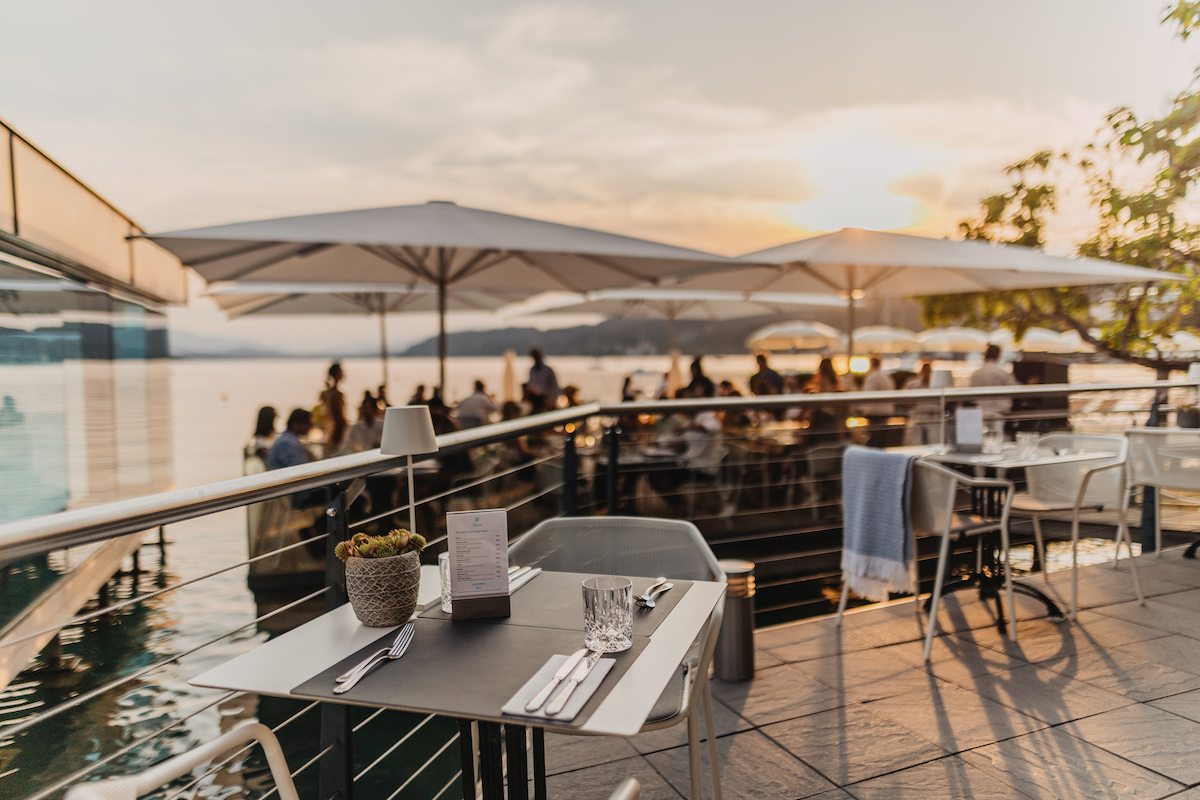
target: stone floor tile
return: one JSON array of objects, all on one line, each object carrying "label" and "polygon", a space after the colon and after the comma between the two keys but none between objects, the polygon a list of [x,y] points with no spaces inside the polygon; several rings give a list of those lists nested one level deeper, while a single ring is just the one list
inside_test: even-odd
[{"label": "stone floor tile", "polygon": [[1163,559],[1157,559],[1153,555],[1141,557],[1138,562],[1139,574],[1144,580],[1154,581],[1159,580],[1200,589],[1200,562],[1173,558],[1169,555],[1164,555]]},{"label": "stone floor tile", "polygon": [[1149,705],[1200,723],[1200,691],[1192,691],[1151,701]]},{"label": "stone floor tile", "polygon": [[806,800],[854,800],[853,796],[841,789],[834,789],[813,796]]},{"label": "stone floor tile", "polygon": [[629,758],[638,754],[628,739],[611,736],[573,736],[547,732],[545,738],[546,774],[555,774],[594,766],[600,764]]},{"label": "stone floor tile", "polygon": [[1200,675],[1181,671],[1121,650],[1114,649],[1100,650],[1083,651],[1077,655],[1059,660],[1041,662],[1039,665],[1105,690],[1139,702],[1151,700],[1200,688]]},{"label": "stone floor tile", "polygon": [[1028,796],[981,770],[972,766],[956,756],[943,758],[845,787],[858,800],[920,800],[970,798],[974,800],[1028,800]]},{"label": "stone floor tile", "polygon": [[[637,779],[641,785],[641,800],[681,800],[682,796],[646,761],[639,756],[610,762],[587,768],[550,776],[547,780],[547,794],[551,797],[570,798],[574,800],[607,800],[613,791],[625,778],[632,777]],[[576,737],[585,740],[594,740],[601,737]],[[533,797],[532,782],[530,782],[529,796]]]},{"label": "stone floor tile", "polygon": [[[1136,595],[1131,585],[1128,590],[1119,589],[1087,580],[1081,573],[1078,589],[1078,608],[1083,609],[1132,601],[1136,600]],[[1042,591],[1059,605],[1065,611],[1069,610],[1071,593],[1069,582],[1053,582],[1048,585],[1030,581],[1030,584]]]},{"label": "stone floor tile", "polygon": [[915,691],[873,702],[868,707],[872,712],[891,720],[952,753],[962,751],[1045,728],[1045,723],[959,687],[948,684],[938,684],[924,691]]},{"label": "stone floor tile", "polygon": [[1186,590],[1169,594],[1165,594],[1157,597],[1156,601],[1164,604],[1193,611],[1200,608],[1200,589],[1186,589]]},{"label": "stone floor tile", "polygon": [[1004,672],[978,676],[958,684],[991,700],[1047,723],[1056,724],[1130,705],[1133,701],[1053,671],[1032,665]]},{"label": "stone floor tile", "polygon": [[1200,612],[1183,609],[1163,603],[1158,599],[1149,599],[1144,606],[1135,602],[1099,607],[1095,610],[1106,615],[1116,617],[1152,628],[1200,639]]},{"label": "stone floor tile", "polygon": [[1052,728],[983,747],[961,754],[963,760],[1037,800],[1062,800],[1067,797],[1092,800],[1145,800],[1162,797],[1180,789],[1181,785],[1072,736],[1059,728]]},{"label": "stone floor tile", "polygon": [[924,662],[924,640],[895,645],[879,650],[915,667],[921,668],[940,678],[954,682],[964,681],[975,676],[997,671],[1004,671],[1024,666],[1027,662],[1001,651],[982,646],[968,638],[955,634],[937,636],[933,639],[929,662]]},{"label": "stone floor tile", "polygon": [[827,686],[857,702],[867,702],[926,687],[938,680],[922,668],[911,666],[882,650],[870,650],[796,663],[793,667]]},{"label": "stone floor tile", "polygon": [[1139,704],[1071,722],[1062,729],[1086,741],[1140,765],[1185,784],[1200,783],[1200,760],[1197,756],[1197,745],[1200,741],[1200,723],[1180,717],[1158,708],[1143,704]]},{"label": "stone floor tile", "polygon": [[783,662],[758,646],[756,646],[754,652],[754,666],[755,670],[764,669],[782,664]]},{"label": "stone floor tile", "polygon": [[846,785],[945,756],[944,750],[922,739],[907,729],[858,705],[850,706],[765,726],[762,732],[836,784]]},{"label": "stone floor tile", "polygon": [[[995,626],[997,622],[995,600],[981,600],[976,589],[972,588],[944,595],[939,603],[937,632],[942,633],[950,633]],[[1018,621],[1042,618],[1046,616],[1045,606],[1034,599],[1018,595],[1015,600]],[[913,614],[911,606],[907,604],[899,604],[888,608],[892,614],[912,618]],[[923,611],[922,618],[927,619]]]},{"label": "stone floor tile", "polygon": [[[912,612],[912,603],[904,603],[900,607],[909,609],[909,613],[901,615],[893,614],[886,607],[844,615],[841,625],[841,630],[850,632],[855,639],[875,647],[913,641],[924,637],[923,616],[920,621]],[[829,618],[815,623],[832,630],[838,630],[836,619]]]},{"label": "stone floor tile", "polygon": [[[687,725],[685,720],[673,726],[636,735],[627,739],[639,753],[644,754],[687,744]],[[739,731],[752,729],[752,724],[739,716],[732,710],[715,699],[714,690],[714,727],[718,737]],[[699,721],[701,741],[706,740],[706,727],[702,715]]]},{"label": "stone floor tile", "polygon": [[1179,670],[1200,675],[1200,640],[1175,634],[1169,635],[1142,642],[1120,646],[1115,649],[1136,655]]},{"label": "stone floor tile", "polygon": [[[776,800],[780,798],[807,798],[835,788],[830,782],[758,731],[750,731],[717,739],[723,797],[733,799]],[[674,787],[679,793],[687,796],[690,791],[689,765],[687,748],[677,748],[648,755],[647,759]],[[702,763],[705,797],[711,797],[711,778],[705,747]]]},{"label": "stone floor tile", "polygon": [[790,663],[870,649],[870,645],[856,639],[849,631],[834,631],[810,621],[756,632],[755,639],[756,647],[766,651],[768,655],[786,663]]},{"label": "stone floor tile", "polygon": [[840,707],[848,702],[846,697],[813,677],[789,665],[759,671],[753,681],[738,683],[712,682],[714,697],[745,719],[757,726]]}]

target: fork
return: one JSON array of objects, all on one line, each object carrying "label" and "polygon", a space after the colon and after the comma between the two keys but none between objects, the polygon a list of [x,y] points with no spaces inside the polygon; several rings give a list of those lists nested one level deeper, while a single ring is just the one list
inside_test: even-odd
[{"label": "fork", "polygon": [[655,599],[673,587],[673,583],[664,583],[651,592],[649,590],[645,595],[637,597],[637,603],[641,609],[651,609],[655,608]]},{"label": "fork", "polygon": [[643,604],[657,588],[667,582],[667,578],[660,576],[640,595],[635,598],[639,606]]},{"label": "fork", "polygon": [[[374,653],[353,666],[342,674],[335,678],[335,683],[341,683],[348,680],[357,672],[364,668],[375,659],[387,654],[392,647],[384,647]],[[397,634],[392,646],[406,634],[403,627]]]},{"label": "fork", "polygon": [[347,679],[337,685],[333,690],[337,695],[343,693],[354,687],[358,682],[376,666],[385,661],[397,659],[404,655],[414,636],[415,626],[414,622],[408,622],[400,631],[390,649],[383,656],[374,656],[359,668],[353,671]]}]

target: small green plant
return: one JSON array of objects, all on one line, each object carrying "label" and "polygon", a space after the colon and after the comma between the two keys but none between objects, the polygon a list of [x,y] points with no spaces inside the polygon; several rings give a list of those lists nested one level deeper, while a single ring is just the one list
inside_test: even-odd
[{"label": "small green plant", "polygon": [[367,558],[384,558],[403,554],[414,551],[420,553],[426,545],[426,539],[419,534],[411,533],[405,529],[395,529],[384,535],[371,536],[361,533],[356,534],[349,540],[336,544],[335,555],[344,562],[350,557]]}]

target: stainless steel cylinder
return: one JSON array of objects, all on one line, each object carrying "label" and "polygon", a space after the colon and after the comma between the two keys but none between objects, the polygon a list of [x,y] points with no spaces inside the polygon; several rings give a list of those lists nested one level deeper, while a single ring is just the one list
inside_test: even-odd
[{"label": "stainless steel cylinder", "polygon": [[748,680],[754,676],[754,598],[755,592],[754,563],[742,560],[729,559],[718,562],[726,576],[727,585],[724,615],[714,655],[715,676],[720,680],[733,681]]}]

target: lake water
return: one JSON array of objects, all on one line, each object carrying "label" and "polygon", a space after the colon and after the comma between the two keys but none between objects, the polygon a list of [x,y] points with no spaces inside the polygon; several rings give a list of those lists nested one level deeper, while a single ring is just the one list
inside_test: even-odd
[{"label": "lake water", "polygon": [[[261,611],[246,586],[245,568],[236,569],[62,632],[64,654],[79,661],[76,669],[60,672],[27,671],[0,694],[0,725],[7,725],[166,657],[189,652],[238,624],[249,624]],[[266,640],[270,634],[251,625],[233,636],[121,687],[18,736],[5,736],[0,727],[0,798],[26,796],[168,723],[215,702],[222,693],[187,686],[186,679]],[[329,361],[310,359],[283,360],[201,360],[168,362],[170,403],[140,407],[138,413],[160,416],[169,407],[170,442],[176,487],[194,486],[241,475],[242,453],[260,406],[273,404],[284,418],[291,408],[315,405]],[[143,549],[140,591],[185,581],[246,558],[245,513],[238,509],[171,526],[165,565],[159,568],[157,550]],[[248,697],[218,704],[181,724],[177,730],[110,768],[115,774],[137,769],[160,755],[209,740],[247,716],[279,722],[296,707]],[[634,374],[638,388],[651,393],[668,365],[667,357],[581,358],[550,358],[562,385],[576,384],[583,400],[618,401],[624,376]],[[506,364],[502,358],[453,358],[447,365],[447,398],[452,404],[471,392],[473,380],[480,379],[499,396]],[[438,380],[436,359],[393,359],[389,392],[393,404],[403,403],[418,382],[431,386]],[[349,408],[379,383],[380,367],[375,359],[346,359],[343,389]],[[752,356],[706,358],[707,373],[716,380],[729,378],[742,387],[755,368]],[[1076,366],[1071,373],[1073,381],[1131,381],[1152,378],[1139,368]],[[218,774],[199,793],[206,797],[241,797],[240,779]],[[777,356],[771,361],[778,369],[813,369],[815,356]],[[128,596],[135,588],[128,576],[113,582],[114,597]],[[305,719],[292,739],[313,739],[315,721]],[[47,565],[26,568],[59,567],[79,554],[56,554]],[[528,375],[529,358],[517,359],[517,381]],[[964,379],[973,367],[954,363],[955,374]],[[68,419],[64,429],[70,432],[79,421]],[[252,777],[261,773],[261,765],[251,763]]]}]

